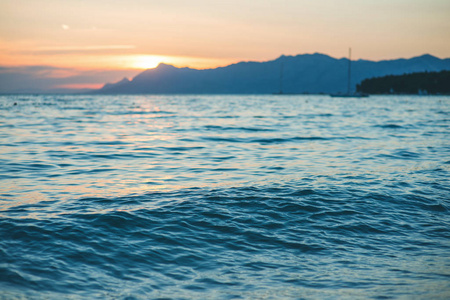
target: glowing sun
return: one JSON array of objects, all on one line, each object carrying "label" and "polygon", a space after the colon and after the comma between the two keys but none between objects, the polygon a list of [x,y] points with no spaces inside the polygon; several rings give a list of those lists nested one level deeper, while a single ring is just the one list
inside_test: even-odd
[{"label": "glowing sun", "polygon": [[134,68],[143,69],[147,69],[156,68],[164,59],[165,61],[165,57],[161,56],[149,55],[140,55],[142,56],[138,56],[133,59],[133,64],[132,64]]}]

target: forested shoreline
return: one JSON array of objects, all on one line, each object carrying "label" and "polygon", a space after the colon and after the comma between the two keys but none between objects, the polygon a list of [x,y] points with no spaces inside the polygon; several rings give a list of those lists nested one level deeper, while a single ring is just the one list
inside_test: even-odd
[{"label": "forested shoreline", "polygon": [[424,95],[428,94],[433,95],[439,95],[441,94],[450,95],[450,71],[441,71],[439,72],[422,72],[399,75],[391,75],[366,79],[357,85],[357,91],[361,93],[374,94],[417,94]]}]

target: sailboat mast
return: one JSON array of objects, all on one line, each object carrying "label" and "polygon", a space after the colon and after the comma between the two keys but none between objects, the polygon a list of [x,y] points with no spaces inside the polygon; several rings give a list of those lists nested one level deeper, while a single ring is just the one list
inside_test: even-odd
[{"label": "sailboat mast", "polygon": [[281,62],[280,70],[280,74],[279,91],[280,94],[283,94],[283,87],[282,83],[283,79],[283,70],[284,64],[285,63]]},{"label": "sailboat mast", "polygon": [[348,65],[349,63],[348,68],[348,83],[347,94],[350,94],[351,84],[351,48],[349,48],[349,58]]}]

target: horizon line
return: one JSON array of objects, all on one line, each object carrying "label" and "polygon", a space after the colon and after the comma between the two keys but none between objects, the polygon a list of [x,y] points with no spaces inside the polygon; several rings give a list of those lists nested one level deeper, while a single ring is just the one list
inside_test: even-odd
[{"label": "horizon line", "polygon": [[[0,74],[4,69],[37,68],[51,68],[57,70],[73,70],[96,71],[132,70],[139,72],[141,72],[158,68],[161,65],[165,65],[174,67],[180,69],[206,70],[210,70],[227,67],[238,64],[243,63],[261,63],[275,61],[281,58],[286,57],[292,57],[312,55],[320,55],[329,57],[335,59],[339,60],[343,59],[347,61],[348,57],[335,57],[328,54],[323,53],[319,52],[315,52],[311,53],[287,54],[281,54],[275,58],[263,60],[243,60],[235,62],[225,65],[215,67],[203,68],[197,68],[186,65],[177,66],[177,64],[172,64],[167,62],[161,61],[158,65],[153,68],[106,68],[85,68],[63,67],[51,65],[42,64],[18,65],[6,65],[0,64]],[[411,56],[412,57],[402,57],[383,59],[377,60],[361,58],[353,60],[351,61],[359,61],[378,62],[391,61],[405,59],[405,60],[417,58],[425,56],[430,56],[441,60],[450,59],[450,57],[441,57],[428,53],[423,53],[423,54]]]}]

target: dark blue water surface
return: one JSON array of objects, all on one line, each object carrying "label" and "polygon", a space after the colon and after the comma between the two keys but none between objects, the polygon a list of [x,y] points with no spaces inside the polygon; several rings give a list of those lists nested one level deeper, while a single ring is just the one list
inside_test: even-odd
[{"label": "dark blue water surface", "polygon": [[339,99],[322,96],[4,96],[0,97],[0,298],[62,299],[362,299],[449,299],[450,292],[450,97],[370,97],[366,99]]}]

